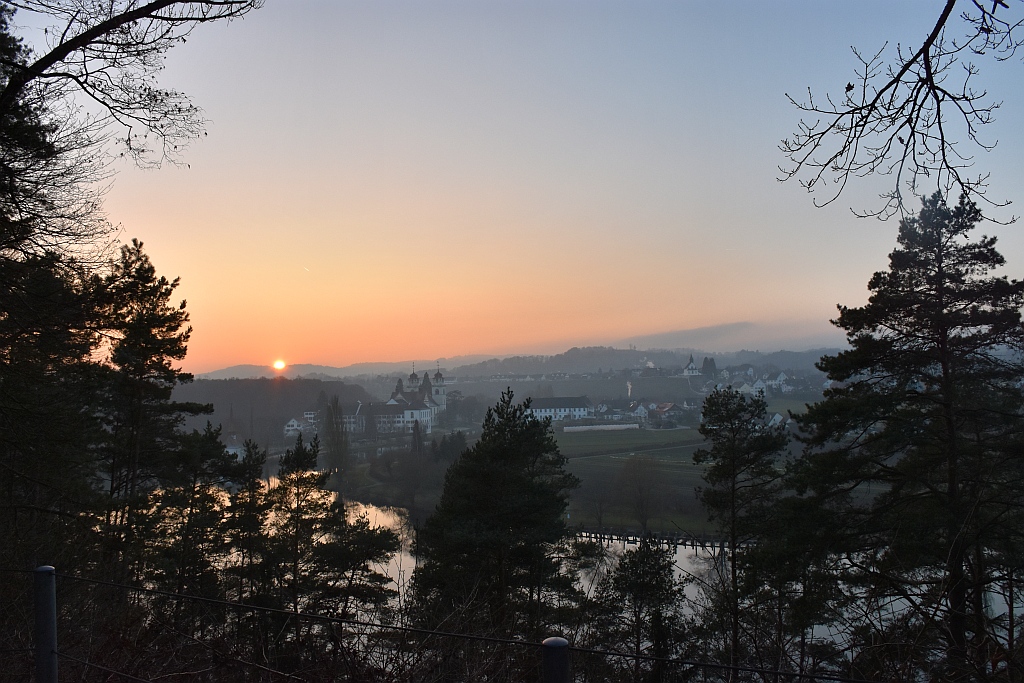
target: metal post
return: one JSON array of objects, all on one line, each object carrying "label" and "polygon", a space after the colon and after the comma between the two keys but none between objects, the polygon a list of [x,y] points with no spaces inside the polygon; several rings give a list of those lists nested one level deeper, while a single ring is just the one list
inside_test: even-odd
[{"label": "metal post", "polygon": [[55,569],[51,566],[40,566],[34,571],[35,653],[35,683],[58,683],[55,577]]},{"label": "metal post", "polygon": [[542,683],[569,683],[570,677],[569,644],[566,639],[559,637],[549,637],[542,642]]}]

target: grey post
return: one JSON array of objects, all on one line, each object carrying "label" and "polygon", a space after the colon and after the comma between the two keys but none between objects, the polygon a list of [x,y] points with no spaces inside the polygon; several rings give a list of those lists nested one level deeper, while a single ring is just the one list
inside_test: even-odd
[{"label": "grey post", "polygon": [[549,637],[542,642],[542,683],[569,683],[570,677],[569,644],[566,639],[559,637]]},{"label": "grey post", "polygon": [[39,566],[34,573],[35,651],[35,683],[58,683],[57,653],[55,570],[53,566]]}]

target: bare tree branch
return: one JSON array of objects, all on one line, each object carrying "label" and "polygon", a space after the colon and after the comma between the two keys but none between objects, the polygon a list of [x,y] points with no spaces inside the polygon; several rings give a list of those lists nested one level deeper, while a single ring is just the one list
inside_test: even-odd
[{"label": "bare tree branch", "polygon": [[[964,149],[964,143],[987,152],[996,146],[980,138],[980,129],[992,122],[1000,103],[991,99],[986,91],[973,89],[972,79],[980,72],[970,58],[989,54],[998,61],[1012,58],[1022,43],[1021,32],[1022,19],[1011,21],[1004,18],[1010,7],[1003,1],[947,0],[931,30],[919,47],[910,51],[897,44],[894,58],[887,58],[888,44],[867,58],[854,47],[853,52],[859,62],[855,81],[847,83],[841,101],[826,95],[824,102],[816,101],[809,89],[806,100],[787,99],[809,118],[800,120],[796,132],[779,144],[790,164],[780,167],[781,180],[795,179],[813,195],[816,206],[831,204],[842,195],[850,180],[876,174],[894,176],[892,189],[881,195],[882,206],[854,213],[885,218],[906,212],[905,191],[912,197],[936,189],[948,194],[954,191],[982,199],[995,207],[1009,204],[986,197],[989,175],[975,172],[973,152]],[[967,28],[963,39],[950,38],[954,16]],[[959,15],[954,12],[958,3],[965,8]]]},{"label": "bare tree branch", "polygon": [[[46,251],[76,251],[79,255],[100,245],[112,230],[101,209],[111,150],[144,166],[176,161],[189,142],[203,133],[202,112],[182,93],[160,87],[156,80],[168,49],[185,41],[198,24],[238,18],[262,4],[260,0],[0,0],[1,54],[0,63],[0,256],[11,258]],[[21,22],[43,27],[45,47],[31,50],[9,28],[14,11]]]},{"label": "bare tree branch", "polygon": [[0,93],[0,119],[32,85],[44,90],[48,101],[65,100],[78,91],[99,108],[106,123],[119,124],[125,134],[117,136],[123,152],[142,164],[157,164],[176,155],[190,140],[200,134],[204,123],[200,111],[182,93],[157,87],[156,76],[163,67],[163,56],[173,45],[184,42],[198,24],[238,18],[262,4],[262,0],[106,0],[12,0],[8,5],[33,16],[33,23],[46,23],[47,52],[13,72]]}]

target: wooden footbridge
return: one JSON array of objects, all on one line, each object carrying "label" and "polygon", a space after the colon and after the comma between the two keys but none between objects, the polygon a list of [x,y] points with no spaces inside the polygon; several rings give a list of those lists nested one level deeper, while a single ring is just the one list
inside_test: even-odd
[{"label": "wooden footbridge", "polygon": [[[712,555],[716,555],[725,548],[725,540],[701,534],[681,533],[648,532],[646,536],[657,545],[675,549],[690,549]],[[604,529],[598,530],[582,529],[577,532],[577,537],[584,540],[607,544],[630,546],[638,545],[645,535],[636,531],[621,529]]]}]

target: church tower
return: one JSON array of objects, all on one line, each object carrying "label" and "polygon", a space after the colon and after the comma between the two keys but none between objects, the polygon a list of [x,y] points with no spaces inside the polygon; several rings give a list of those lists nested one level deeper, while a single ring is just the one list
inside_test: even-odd
[{"label": "church tower", "polygon": [[440,410],[446,410],[446,390],[443,376],[439,368],[439,363],[437,370],[433,377],[432,392],[432,398],[440,406]]}]

